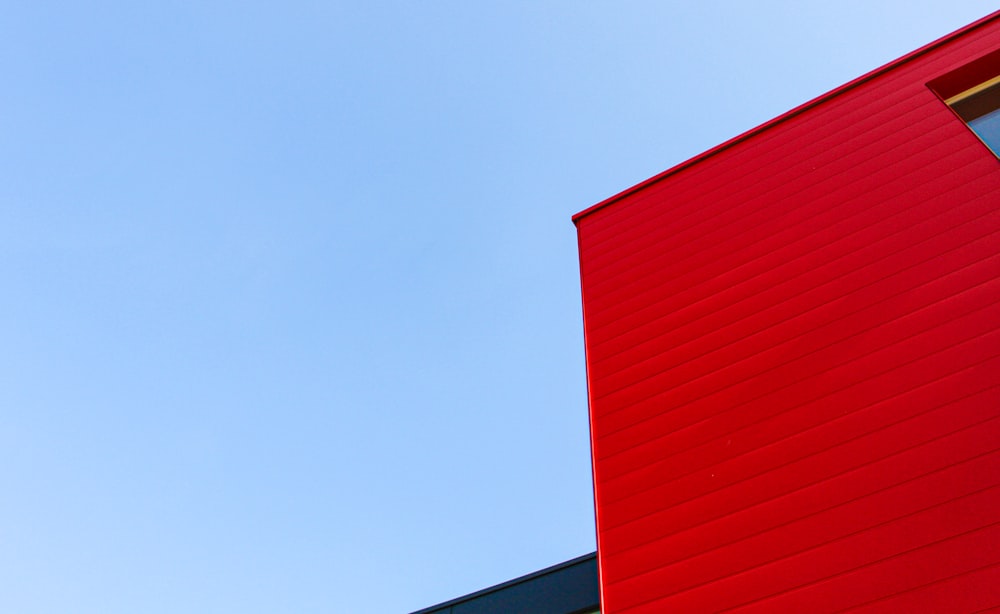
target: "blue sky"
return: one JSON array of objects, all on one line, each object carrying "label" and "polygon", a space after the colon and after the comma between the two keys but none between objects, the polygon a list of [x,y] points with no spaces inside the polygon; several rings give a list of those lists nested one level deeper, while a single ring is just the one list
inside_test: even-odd
[{"label": "blue sky", "polygon": [[0,26],[0,348],[0,611],[25,613],[238,612],[403,612],[427,606],[595,549],[574,213],[995,9],[990,2],[557,2],[32,2],[6,1]]}]

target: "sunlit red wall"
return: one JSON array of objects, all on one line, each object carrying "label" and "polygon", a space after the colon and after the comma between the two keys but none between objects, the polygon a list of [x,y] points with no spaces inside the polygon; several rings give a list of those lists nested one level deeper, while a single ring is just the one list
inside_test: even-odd
[{"label": "sunlit red wall", "polygon": [[578,215],[603,611],[614,613],[714,611],[742,606],[744,611],[822,612],[865,604],[874,611],[972,611],[1000,603],[1000,163],[927,85],[1000,47],[1000,14],[996,14]]}]

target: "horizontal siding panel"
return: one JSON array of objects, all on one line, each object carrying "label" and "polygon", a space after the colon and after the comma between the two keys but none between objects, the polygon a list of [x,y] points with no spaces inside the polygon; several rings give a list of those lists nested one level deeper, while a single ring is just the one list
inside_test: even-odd
[{"label": "horizontal siding panel", "polygon": [[[727,324],[724,320],[714,327],[714,318],[706,323],[694,322],[670,334],[658,336],[615,361],[606,361],[599,366],[606,372],[601,379],[613,379],[625,370],[641,375],[649,373],[657,366],[665,372],[697,360],[711,359],[721,363],[749,355],[766,347],[767,340],[778,335],[796,336],[808,333],[836,320],[848,318],[865,308],[882,303],[906,300],[906,293],[916,291],[923,286],[958,282],[951,277],[982,279],[982,275],[995,276],[998,269],[995,255],[997,232],[965,242],[950,250],[931,241],[928,245],[919,245],[857,270],[854,275],[842,275],[795,296],[782,295],[781,301]],[[976,224],[965,230],[978,234],[980,225]],[[634,356],[636,361],[631,367],[627,360],[627,356]]]},{"label": "horizontal siding panel", "polygon": [[[942,557],[971,556],[985,544],[1000,545],[1000,523],[991,523],[1000,504],[1000,488],[991,488],[845,537],[801,553],[759,566],[743,569],[737,573],[672,593],[673,583],[658,574],[649,574],[637,581],[612,589],[619,598],[618,605],[609,604],[610,612],[646,604],[650,612],[696,612],[719,611],[763,598],[791,588],[814,582],[896,556],[908,554],[932,563]],[[730,561],[729,567],[740,568],[740,561]]]},{"label": "horizontal siding panel", "polygon": [[[756,377],[744,379],[728,397],[745,399],[743,403],[721,402],[729,390],[696,398],[685,405],[678,404],[664,405],[675,409],[654,416],[646,422],[657,424],[644,424],[639,428],[620,429],[600,438],[601,447],[598,458],[608,459],[607,467],[611,475],[618,475],[620,466],[624,471],[642,451],[643,445],[673,436],[672,449],[691,447],[728,431],[730,412],[739,409],[743,423],[776,415],[782,406],[774,398],[780,394],[792,404],[810,402],[817,391],[833,394],[839,389],[837,375],[846,370],[857,371],[857,362],[864,359],[871,363],[878,358],[885,358],[886,362],[878,366],[889,369],[910,363],[907,359],[918,358],[943,349],[952,340],[949,331],[967,324],[976,332],[969,335],[989,333],[1000,314],[995,306],[988,303],[991,291],[997,291],[1000,281],[992,280],[941,302],[935,303],[924,310],[896,320],[889,324],[920,324],[918,316],[924,316],[926,322],[952,304],[974,305],[980,309],[967,316],[935,326],[936,321],[923,328],[907,327],[897,331],[888,326],[868,331],[868,338],[849,338],[829,348],[832,359],[824,365],[818,361],[826,356],[806,356],[790,366],[782,365]],[[910,367],[910,377],[921,376],[918,381],[931,380],[941,365],[922,363],[925,368],[917,373]],[[881,349],[858,357],[858,348],[866,349],[876,347]],[[901,345],[921,354],[909,354],[899,350]],[[755,386],[768,392],[763,395],[756,394]],[[894,355],[896,363],[888,362]],[[840,359],[841,353],[848,358]],[[799,396],[810,393],[809,397]]]},{"label": "horizontal siding panel", "polygon": [[[929,302],[935,300],[947,291],[956,289],[963,291],[991,281],[996,275],[997,266],[1000,265],[1000,256],[994,256],[959,269],[947,276],[911,288],[907,287],[925,280],[918,273],[926,272],[930,275],[936,275],[940,272],[936,266],[916,267],[911,270],[915,274],[910,276],[903,282],[896,282],[903,286],[904,292],[909,292],[917,296],[930,296]],[[796,327],[797,334],[805,335],[815,329],[809,328],[811,321],[830,321],[834,327],[838,321],[837,310],[851,311],[842,305],[838,301],[831,304],[832,310],[820,310],[814,315],[808,312],[798,318],[786,321],[791,325],[795,320],[807,320]],[[890,291],[891,284],[877,283],[869,287],[876,299],[879,291]],[[970,249],[955,251],[952,255],[975,258],[977,250]],[[996,249],[986,240],[979,242],[978,250],[991,250]],[[957,260],[964,263],[964,260],[942,258],[932,263],[936,265],[940,263],[951,264]],[[734,352],[726,355],[733,361],[746,357]],[[676,367],[672,363],[663,365],[664,370]],[[679,425],[669,430],[676,432],[685,427]],[[744,345],[756,344],[756,340],[748,339]],[[725,411],[714,414],[725,420]],[[882,305],[878,302],[874,302],[872,307],[877,308]],[[860,299],[866,292],[858,292]]]},{"label": "horizontal siding panel", "polygon": [[[785,612],[831,613],[868,604],[871,611],[892,612],[913,612],[921,609],[942,612],[973,612],[984,607],[1000,604],[1000,587],[984,591],[983,579],[999,577],[990,572],[995,554],[977,546],[975,539],[997,538],[996,533],[983,531],[945,542],[933,550],[919,550],[808,586],[770,598],[735,608],[742,614]],[[900,596],[912,590],[922,599],[909,608],[902,607]],[[931,555],[934,564],[928,564]],[[883,598],[889,592],[893,597]],[[971,588],[974,596],[967,595]]]},{"label": "horizontal siding panel", "polygon": [[[716,487],[710,480],[704,485],[688,485],[702,492],[692,497],[687,493],[651,495],[639,498],[648,508],[622,517],[612,517],[621,524],[604,526],[605,533],[612,541],[602,554],[612,556],[666,538],[726,516],[766,503],[773,508],[770,514],[776,518],[794,519],[799,510],[822,509],[922,475],[937,468],[966,460],[971,456],[989,453],[997,448],[997,439],[989,440],[986,435],[1000,436],[1000,428],[995,419],[982,420],[983,410],[958,403],[947,407],[954,416],[948,416],[946,412],[936,412],[923,421],[845,445],[746,479],[724,487]],[[920,426],[943,425],[942,432],[919,431]],[[943,462],[948,459],[943,465],[925,465],[920,458],[925,456]],[[892,439],[887,435],[904,433],[913,439]],[[967,448],[953,451],[945,448],[960,443]],[[867,465],[880,466],[880,473],[874,473]],[[871,447],[874,442],[885,447]]]},{"label": "horizontal siding panel", "polygon": [[777,557],[775,548],[792,553],[947,501],[1000,484],[1000,452],[991,452],[884,488],[884,476],[876,476],[883,481],[864,485],[867,494],[830,503],[831,491],[820,485],[813,489],[816,496],[802,499],[802,506],[760,506],[774,513],[763,515],[760,509],[750,509],[743,513],[728,515],[716,522],[702,524],[667,538],[644,544],[618,554],[608,553],[616,559],[615,573],[606,574],[605,581],[611,584],[670,566],[670,574],[689,575],[674,567],[680,564],[703,569],[707,573],[726,575],[723,560],[734,557],[746,562],[748,568]]},{"label": "horizontal siding panel", "polygon": [[[669,492],[676,502],[683,501],[680,493],[691,493],[692,487],[717,489],[781,467],[895,424],[956,403],[977,405],[977,401],[967,398],[993,390],[978,402],[980,409],[1000,404],[1000,393],[994,389],[999,385],[992,377],[1000,368],[1000,355],[977,363],[982,353],[997,353],[997,349],[984,347],[980,354],[961,351],[940,357],[956,359],[948,367],[954,371],[928,383],[914,382],[912,378],[898,376],[882,384],[872,404],[850,411],[834,396],[799,406],[780,414],[745,426],[737,423],[717,437],[702,444],[685,449],[664,444],[664,453],[660,459],[617,477],[606,477],[600,482],[606,507],[639,495],[660,496]],[[706,490],[695,490],[690,499]]]},{"label": "horizontal siding panel", "polygon": [[[781,346],[757,355],[754,361],[745,360],[714,371],[709,375],[635,402],[627,408],[595,419],[596,428],[601,429],[599,458],[604,459],[617,454],[626,455],[612,464],[631,464],[630,455],[637,446],[731,408],[747,404],[768,405],[776,393],[807,395],[799,397],[803,403],[817,391],[832,393],[850,381],[879,373],[992,331],[1000,320],[1000,306],[996,302],[1000,280],[993,280],[873,328],[865,329],[814,350],[795,352],[794,341],[792,347]],[[925,371],[911,374],[921,379],[932,375],[935,367],[930,364]]]},{"label": "horizontal siding panel", "polygon": [[[660,595],[681,593],[750,571],[783,564],[790,559],[800,564],[816,568],[807,571],[812,575],[798,584],[805,584],[856,569],[858,551],[868,547],[863,538],[871,540],[883,539],[880,534],[893,531],[892,524],[906,522],[918,516],[947,517],[950,525],[947,531],[938,534],[914,535],[904,548],[880,553],[884,557],[893,556],[902,551],[918,548],[953,535],[981,528],[987,517],[981,511],[969,509],[973,506],[1000,502],[1000,488],[986,488],[945,498],[924,497],[920,499],[894,499],[886,494],[867,501],[856,502],[839,510],[846,513],[818,515],[781,527],[779,539],[767,532],[742,541],[725,550],[711,551],[700,556],[616,583],[607,581],[609,587],[617,586],[637,602],[643,601],[643,587],[650,586]],[[829,564],[838,555],[848,555],[842,566]],[[762,596],[770,595],[762,583],[753,588]],[[735,600],[729,604],[712,605],[713,608],[730,607],[742,600]],[[847,516],[847,512],[868,512],[866,516]],[[953,486],[949,492],[964,490]],[[937,579],[948,574],[942,570]],[[879,501],[884,504],[881,508],[874,504]],[[981,560],[973,568],[984,565]],[[789,579],[786,575],[777,584]]]},{"label": "horizontal siding panel", "polygon": [[970,572],[961,574],[914,590],[893,595],[852,609],[856,614],[887,612],[974,612],[978,614],[994,614],[1000,611],[1000,565],[993,565]]},{"label": "horizontal siding panel", "polygon": [[[852,329],[872,326],[892,318],[889,314],[904,314],[992,280],[1000,270],[1000,262],[994,252],[1000,231],[969,240],[974,235],[989,229],[991,222],[1000,222],[1000,213],[995,212],[970,222],[949,237],[944,231],[929,245],[899,252],[898,257],[850,271],[818,287],[814,286],[793,296],[783,293],[776,304],[719,328],[694,322],[681,329],[689,341],[683,344],[674,336],[670,345],[659,340],[629,354],[638,361],[595,380],[591,397],[600,402],[638,384],[658,390],[663,388],[656,380],[690,381],[714,371],[717,367],[760,355],[768,350],[795,341],[803,352],[808,340],[817,343],[839,336],[848,336]],[[906,266],[915,260],[919,262],[929,251],[932,257],[922,266]],[[603,382],[607,391],[602,393],[596,382]]]},{"label": "horizontal siding panel", "polygon": [[[835,246],[817,246],[807,257],[787,259],[775,269],[765,270],[743,281],[722,278],[704,298],[691,296],[693,291],[681,291],[666,299],[669,303],[665,309],[645,313],[646,319],[640,323],[630,323],[633,328],[610,345],[593,345],[593,363],[604,375],[595,374],[595,384],[629,366],[629,356],[639,362],[662,355],[663,351],[685,343],[696,342],[704,335],[725,330],[732,341],[767,327],[812,308],[820,308],[838,299],[851,300],[857,291],[872,283],[879,282],[997,231],[999,224],[992,196],[983,195],[909,228],[908,232],[879,237],[868,234],[847,238]],[[820,260],[821,255],[829,256],[828,260]]]},{"label": "horizontal siding panel", "polygon": [[[588,313],[592,328],[594,349],[602,356],[633,347],[665,330],[673,330],[678,324],[706,317],[725,307],[740,307],[740,302],[769,287],[767,281],[781,283],[800,278],[818,284],[836,278],[828,270],[838,266],[863,266],[934,237],[927,232],[939,224],[942,231],[977,218],[983,203],[992,204],[977,181],[987,173],[996,176],[996,163],[985,164],[980,156],[978,164],[966,167],[912,188],[915,194],[930,194],[930,198],[915,202],[889,190],[875,194],[879,204],[856,209],[856,214],[841,221],[819,218],[814,229],[821,231],[804,237],[773,228],[774,242],[765,244],[754,254],[717,253],[720,260],[703,269],[691,269],[680,279],[666,281],[641,301],[623,300],[619,309],[600,317]],[[1000,191],[1000,179],[996,179],[996,188]]]},{"label": "horizontal siding panel", "polygon": [[[717,436],[726,437],[735,432],[735,426],[752,425],[759,421],[777,417],[798,407],[804,407],[803,411],[836,412],[838,404],[843,415],[866,408],[887,394],[874,392],[884,385],[891,383],[896,387],[916,386],[932,378],[921,377],[921,372],[913,369],[898,369],[892,375],[893,379],[866,378],[859,384],[845,386],[835,395],[817,394],[813,399],[794,394],[790,394],[783,398],[779,395],[771,395],[776,407],[766,404],[756,407],[750,406],[744,414],[736,414],[733,418],[742,418],[741,422],[729,423],[720,433],[710,430],[711,421],[705,423],[708,433],[702,438],[706,443]],[[932,367],[951,359],[957,363],[956,367],[965,367],[970,362],[974,364],[997,357],[1000,332],[995,331],[987,335],[974,337],[965,343],[956,345],[939,354],[929,353],[910,365]],[[674,448],[668,437],[647,443],[630,451],[629,459],[634,462],[619,464],[617,472],[605,471],[603,466],[615,459],[599,460],[602,470],[598,478],[598,485],[603,488],[608,482],[669,457]],[[998,404],[989,399],[980,405],[984,410],[995,411]],[[965,397],[966,391],[955,389],[951,399],[959,400]],[[996,371],[986,374],[988,383],[997,382]],[[682,469],[687,467],[675,459],[667,461]],[[657,482],[649,481],[646,487],[651,489],[657,486]],[[601,499],[604,505],[614,504],[613,500]],[[871,391],[870,396],[860,396],[867,391]],[[686,450],[677,446],[682,453]],[[997,366],[991,360],[990,366]]]}]

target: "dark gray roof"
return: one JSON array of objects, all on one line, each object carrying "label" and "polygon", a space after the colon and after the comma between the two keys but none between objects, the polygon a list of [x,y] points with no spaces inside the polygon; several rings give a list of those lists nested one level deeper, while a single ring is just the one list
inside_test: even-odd
[{"label": "dark gray roof", "polygon": [[581,614],[598,611],[599,606],[599,588],[596,553],[591,553],[450,601],[414,612],[414,614]]}]

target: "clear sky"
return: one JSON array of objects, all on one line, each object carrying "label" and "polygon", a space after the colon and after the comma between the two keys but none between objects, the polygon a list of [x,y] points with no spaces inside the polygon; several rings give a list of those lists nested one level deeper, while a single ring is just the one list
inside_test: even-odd
[{"label": "clear sky", "polygon": [[164,2],[7,0],[0,16],[0,611],[21,613],[404,612],[433,604],[594,550],[583,344],[573,213],[994,10],[988,1],[479,2],[193,1]]}]

